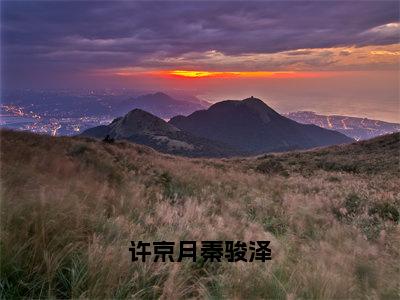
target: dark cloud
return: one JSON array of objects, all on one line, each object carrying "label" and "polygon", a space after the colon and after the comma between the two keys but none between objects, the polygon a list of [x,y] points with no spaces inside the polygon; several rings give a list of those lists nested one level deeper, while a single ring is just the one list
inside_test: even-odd
[{"label": "dark cloud", "polygon": [[[5,78],[9,74],[16,76],[20,72],[46,74],[46,69],[59,72],[92,68],[106,68],[130,66],[142,66],[145,59],[155,57],[163,58],[174,57],[193,52],[203,52],[213,50],[229,55],[236,55],[248,53],[270,53],[300,49],[317,48],[352,45],[358,46],[399,43],[398,31],[387,29],[381,26],[389,23],[398,22],[399,2],[382,1],[294,2],[283,1],[279,2],[205,2],[201,1],[181,2],[135,2],[123,1],[119,2],[47,1],[22,1],[6,2],[2,1],[2,41]],[[292,55],[304,54],[293,51]]]}]

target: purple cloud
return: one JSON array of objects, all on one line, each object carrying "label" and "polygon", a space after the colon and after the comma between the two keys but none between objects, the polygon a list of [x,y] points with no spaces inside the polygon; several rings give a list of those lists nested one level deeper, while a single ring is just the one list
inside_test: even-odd
[{"label": "purple cloud", "polygon": [[261,2],[216,2],[130,2],[126,1],[114,2],[75,1],[69,2],[27,1],[3,2],[2,7],[3,65],[5,77],[17,78],[18,73],[24,72],[35,76],[35,72],[43,74],[45,82],[47,72],[66,72],[96,68],[140,67],[148,57],[176,57],[194,52],[199,53],[214,50],[227,55],[239,55],[249,53],[273,53],[281,51],[293,51],[292,55],[304,54],[293,50],[345,46],[357,46],[391,44],[399,42],[398,29],[384,27],[388,24],[398,22],[399,1],[367,1],[275,2],[271,1]]}]

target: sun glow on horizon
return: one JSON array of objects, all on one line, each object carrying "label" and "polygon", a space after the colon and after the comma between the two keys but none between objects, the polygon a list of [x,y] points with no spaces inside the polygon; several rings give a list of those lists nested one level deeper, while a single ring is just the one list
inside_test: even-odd
[{"label": "sun glow on horizon", "polygon": [[276,72],[264,71],[210,71],[188,70],[173,70],[169,71],[164,71],[165,74],[175,76],[189,78],[215,77],[220,78],[236,78],[238,77],[243,78],[271,78],[282,77],[286,78],[295,76],[297,73],[293,71]]},{"label": "sun glow on horizon", "polygon": [[[115,68],[93,69],[92,73],[96,75],[103,75],[123,77],[174,80],[178,81],[209,82],[206,80],[235,80],[300,79],[336,77],[347,77],[356,72],[379,70],[397,70],[400,48],[399,44],[357,47],[344,47],[322,48],[304,48],[273,53],[257,53],[230,55],[214,50],[202,52],[191,52],[174,57],[150,57],[143,61],[144,66],[122,66]],[[388,27],[395,27],[395,24]]]},{"label": "sun glow on horizon", "polygon": [[165,71],[165,73],[169,75],[173,75],[181,77],[197,78],[206,77],[210,77],[221,76],[225,73],[224,72],[220,72],[204,71],[197,71],[179,70],[174,70],[170,71]]},{"label": "sun glow on horizon", "polygon": [[207,78],[225,78],[229,79],[240,78],[306,78],[319,77],[324,76],[319,72],[311,72],[289,71],[217,71],[195,70],[160,70],[148,71],[129,69],[121,69],[114,72],[115,75],[127,77],[131,76],[146,75],[154,76],[159,77],[182,78],[192,79]]}]

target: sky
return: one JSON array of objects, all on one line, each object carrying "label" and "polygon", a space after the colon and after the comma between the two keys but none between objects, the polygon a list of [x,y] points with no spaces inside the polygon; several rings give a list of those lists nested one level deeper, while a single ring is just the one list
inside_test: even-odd
[{"label": "sky", "polygon": [[229,99],[241,99],[251,95],[260,98],[280,112],[311,110],[321,113],[339,113],[399,122],[399,74],[400,40],[399,1],[217,1],[198,1],[108,1],[2,1],[1,12],[2,88],[127,88],[158,91],[184,90],[211,102]]}]

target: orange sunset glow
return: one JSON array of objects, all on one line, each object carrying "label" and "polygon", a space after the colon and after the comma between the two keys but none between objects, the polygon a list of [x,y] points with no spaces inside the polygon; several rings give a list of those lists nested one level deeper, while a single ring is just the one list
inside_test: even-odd
[{"label": "orange sunset glow", "polygon": [[286,71],[279,71],[275,72],[269,71],[216,71],[194,70],[171,70],[149,71],[142,71],[126,69],[115,70],[114,74],[120,76],[128,76],[146,75],[162,77],[183,78],[188,78],[192,79],[201,78],[310,78],[323,77],[329,74],[331,74],[334,72],[308,72]]},{"label": "orange sunset glow", "polygon": [[282,72],[255,71],[238,71],[230,72],[208,71],[186,70],[173,70],[171,71],[161,71],[160,73],[162,74],[188,78],[200,78],[204,77],[225,78],[233,78],[237,77],[244,78],[288,78],[292,77],[305,76],[305,74],[297,73],[292,71]]}]

